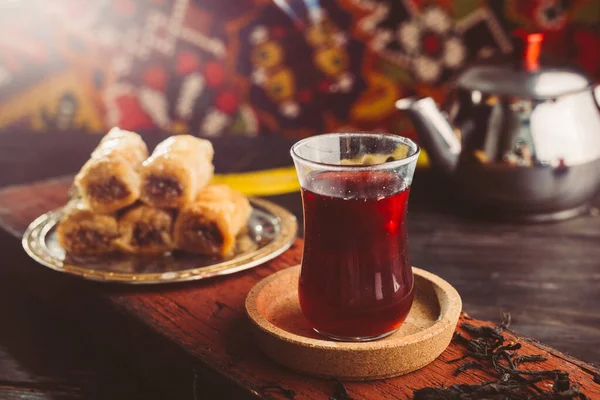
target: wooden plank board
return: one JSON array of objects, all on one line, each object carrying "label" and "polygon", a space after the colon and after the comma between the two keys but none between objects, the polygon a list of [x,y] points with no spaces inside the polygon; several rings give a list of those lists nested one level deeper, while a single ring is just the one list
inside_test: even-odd
[{"label": "wooden plank board", "polygon": [[[19,265],[13,265],[12,270],[28,287],[47,302],[79,318],[101,337],[99,341],[112,347],[123,361],[131,363],[154,383],[176,398],[193,398],[195,392],[205,394],[229,390],[239,395],[279,398],[289,397],[292,389],[297,399],[318,399],[332,396],[335,382],[299,375],[270,361],[254,345],[243,307],[245,296],[252,286],[267,275],[300,262],[302,241],[298,240],[290,250],[280,257],[260,267],[231,276],[190,283],[148,287],[128,287],[87,282],[51,271],[21,258]],[[421,370],[405,376],[376,382],[346,384],[350,394],[355,399],[406,398],[411,396],[414,389],[432,385],[438,386],[456,383],[480,382],[491,378],[490,372],[476,370],[454,377],[456,366],[446,362],[463,355],[463,348],[453,343],[438,360]],[[31,220],[43,213],[64,203],[70,179],[64,178],[0,190],[0,226],[15,235],[20,235]],[[548,361],[530,368],[559,368],[568,372],[590,398],[600,398],[600,386],[592,381],[593,366],[509,332],[507,338],[523,343],[523,354],[540,353],[548,356]],[[464,315],[462,319],[478,325],[487,324]]]}]

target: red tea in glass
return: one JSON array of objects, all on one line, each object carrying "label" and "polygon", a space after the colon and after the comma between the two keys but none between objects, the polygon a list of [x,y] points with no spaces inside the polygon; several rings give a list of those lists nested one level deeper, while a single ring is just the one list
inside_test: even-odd
[{"label": "red tea in glass", "polygon": [[[331,134],[307,139],[296,144],[292,151],[302,186],[305,226],[305,243],[299,287],[300,304],[304,315],[315,330],[333,339],[363,341],[384,337],[397,329],[407,317],[413,300],[413,277],[408,258],[406,227],[405,220],[411,181],[419,148],[407,139],[390,135],[358,134]],[[363,165],[365,155],[377,155],[369,161],[375,165]]]}]

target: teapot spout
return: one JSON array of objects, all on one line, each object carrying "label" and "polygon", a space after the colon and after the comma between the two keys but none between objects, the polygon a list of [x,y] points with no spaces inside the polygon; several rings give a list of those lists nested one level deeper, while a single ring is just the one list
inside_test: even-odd
[{"label": "teapot spout", "polygon": [[396,108],[400,110],[404,110],[408,112],[420,138],[424,146],[427,151],[433,165],[448,173],[452,172],[456,168],[461,148],[461,143],[458,137],[455,135],[453,127],[439,109],[435,102],[432,98],[428,97],[423,99],[407,98],[401,99],[396,102]]}]

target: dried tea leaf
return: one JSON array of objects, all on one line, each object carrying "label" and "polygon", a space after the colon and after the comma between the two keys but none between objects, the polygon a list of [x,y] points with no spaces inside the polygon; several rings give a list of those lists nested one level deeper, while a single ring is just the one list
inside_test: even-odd
[{"label": "dried tea leaf", "polygon": [[483,369],[482,365],[474,361],[469,361],[459,366],[455,372],[454,371],[454,376],[458,376],[461,373],[467,370],[475,368],[479,369]]},{"label": "dried tea leaf", "polygon": [[293,400],[296,398],[296,393],[293,389],[289,388],[287,388],[277,383],[272,383],[274,384],[269,384],[263,385],[259,388],[264,392],[275,391],[281,393],[286,399]]},{"label": "dried tea leaf", "polygon": [[[457,332],[452,338],[455,343],[466,348],[466,355],[447,362],[454,363],[470,357],[480,361],[468,361],[459,366],[455,372],[455,376],[470,369],[477,368],[483,369],[491,367],[498,375],[498,380],[476,384],[453,385],[445,388],[427,387],[414,391],[414,398],[418,400],[462,400],[479,399],[526,400],[543,400],[588,399],[586,395],[580,391],[579,386],[573,385],[567,372],[558,370],[527,370],[518,368],[520,364],[547,361],[543,355],[517,355],[522,344],[513,342],[505,344],[506,338],[501,334],[510,324],[510,315],[505,313],[503,322],[495,328],[484,326],[480,327],[467,323],[460,324],[462,328],[475,338],[469,338]],[[549,385],[536,385],[548,380],[553,380],[552,390],[547,390]],[[593,376],[595,382],[600,383],[600,373]]]},{"label": "dried tea leaf", "polygon": [[547,358],[541,355],[522,355],[515,357],[513,360],[514,365],[517,366],[523,363],[532,362],[538,362],[545,361],[548,359]]},{"label": "dried tea leaf", "polygon": [[335,380],[335,382],[334,393],[330,396],[329,400],[354,400],[350,395],[347,390],[346,386],[339,380]]}]

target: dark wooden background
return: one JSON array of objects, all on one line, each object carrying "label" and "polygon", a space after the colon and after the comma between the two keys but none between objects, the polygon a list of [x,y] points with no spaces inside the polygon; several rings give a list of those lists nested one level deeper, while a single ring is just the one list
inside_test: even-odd
[{"label": "dark wooden background", "polygon": [[[497,319],[502,311],[512,312],[515,332],[536,339],[588,361],[600,363],[600,219],[594,209],[592,215],[556,224],[526,225],[487,221],[470,214],[468,204],[452,197],[444,179],[425,171],[417,171],[411,195],[409,225],[411,260],[413,264],[438,274],[452,283],[462,295],[466,312],[479,319]],[[110,353],[92,344],[78,323],[39,302],[14,281],[7,265],[29,262],[21,250],[19,241],[4,232],[0,234],[0,312],[3,322],[0,331],[0,398],[160,398],[151,385],[125,366],[117,363]],[[14,132],[0,135],[0,185],[17,184],[76,172],[100,137],[72,133],[48,136]],[[228,138],[215,141],[217,172],[252,170],[291,164],[288,153],[291,140],[262,137],[258,138]],[[273,198],[301,217],[301,203],[298,193]],[[159,133],[145,135],[151,145],[164,138]]]}]

